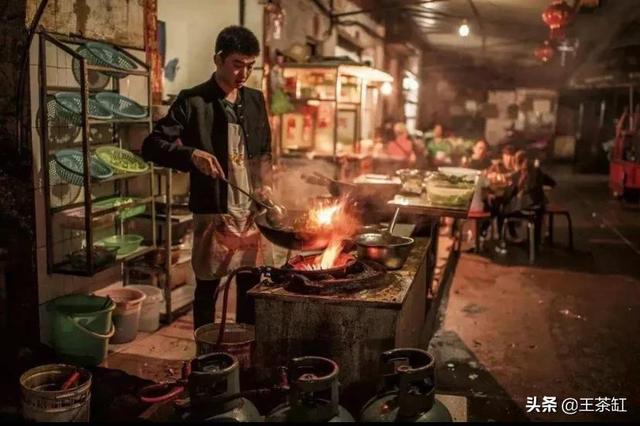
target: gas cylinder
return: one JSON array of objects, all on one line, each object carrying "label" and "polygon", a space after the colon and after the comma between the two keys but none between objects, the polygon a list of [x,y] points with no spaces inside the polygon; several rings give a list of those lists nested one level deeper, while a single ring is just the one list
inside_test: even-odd
[{"label": "gas cylinder", "polygon": [[338,404],[338,380],[339,366],[333,361],[324,357],[307,356],[292,359],[287,368],[287,375],[289,386],[288,402],[275,408],[266,418],[266,422],[354,422],[353,418],[349,412]]},{"label": "gas cylinder", "polygon": [[185,421],[243,422],[257,422],[263,420],[254,404],[241,396],[239,381],[239,363],[236,357],[227,353],[220,352],[202,355],[192,360],[187,386],[189,399],[181,408],[181,419]]},{"label": "gas cylinder", "polygon": [[446,407],[439,401],[435,399],[435,360],[428,352],[419,349],[406,348],[387,351],[380,356],[386,370],[392,368],[393,372],[384,376],[383,382],[378,395],[371,399],[363,408],[360,418],[362,422],[452,422],[451,415]]}]

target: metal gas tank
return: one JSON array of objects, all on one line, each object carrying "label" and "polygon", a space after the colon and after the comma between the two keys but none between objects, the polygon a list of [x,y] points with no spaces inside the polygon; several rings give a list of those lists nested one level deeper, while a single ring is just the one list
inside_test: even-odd
[{"label": "metal gas tank", "polygon": [[182,421],[223,422],[260,422],[264,420],[252,402],[241,396],[239,381],[239,363],[237,358],[230,354],[221,352],[206,354],[192,360],[188,383],[189,402],[183,408],[180,416]]},{"label": "metal gas tank", "polygon": [[418,349],[408,348],[404,349],[395,349],[382,353],[381,360],[387,369],[391,367],[394,372],[384,376],[383,384],[377,396],[371,399],[364,407],[361,413],[360,420],[366,422],[452,422],[452,418],[447,408],[439,401],[435,399],[435,362],[433,358],[428,352]]},{"label": "metal gas tank", "polygon": [[320,357],[307,356],[292,359],[289,364],[287,374],[290,388],[288,402],[277,407],[266,417],[266,422],[354,422],[352,415],[344,408],[338,404],[338,379],[339,367],[335,362],[329,359]]}]

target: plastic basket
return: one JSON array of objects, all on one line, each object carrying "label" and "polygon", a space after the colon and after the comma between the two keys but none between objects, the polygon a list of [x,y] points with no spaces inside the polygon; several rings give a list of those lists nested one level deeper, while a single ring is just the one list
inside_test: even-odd
[{"label": "plastic basket", "polygon": [[[60,117],[76,125],[82,125],[82,99],[80,93],[66,92],[59,92],[54,95],[54,97],[59,106],[58,112]],[[89,112],[88,114],[90,118],[102,120],[108,120],[113,118],[113,114],[107,110],[99,103],[95,99],[90,97],[88,102]]]},{"label": "plastic basket", "polygon": [[148,170],[149,166],[144,160],[131,152],[114,146],[104,146],[96,149],[96,156],[107,164],[117,173],[141,173]]},{"label": "plastic basket", "polygon": [[[94,70],[88,70],[88,84],[90,89],[95,90],[103,90],[108,84],[110,80],[110,76]],[[94,65],[101,65],[99,61],[95,57],[87,48],[85,45],[81,45],[76,50],[80,55],[84,57],[89,64]],[[74,57],[72,64],[72,71],[75,79],[80,86],[81,82],[80,61]]]},{"label": "plastic basket", "polygon": [[[82,186],[84,182],[83,171],[83,164],[84,160],[82,151],[69,149],[59,151],[54,154],[56,162],[56,173],[58,177],[67,182],[78,186]],[[113,175],[113,170],[106,164],[98,158],[93,157],[91,161],[90,169],[91,177],[98,179],[104,179]]]},{"label": "plastic basket", "polygon": [[[80,132],[80,127],[70,122],[61,115],[65,114],[58,111],[62,108],[55,99],[51,96],[48,99],[46,106],[47,110],[47,132],[50,143],[57,144],[66,144],[73,143],[76,139]],[[36,125],[38,133],[42,139],[43,138],[40,112],[39,110],[36,119]]]},{"label": "plastic basket", "polygon": [[95,98],[104,108],[112,113],[116,117],[135,119],[143,118],[147,116],[147,110],[143,106],[128,98],[117,93],[109,92],[103,92],[97,94]]},{"label": "plastic basket", "polygon": [[115,71],[111,72],[102,72],[105,74],[117,78],[122,78],[128,75],[129,71],[135,70],[137,66],[135,62],[125,54],[107,44],[96,42],[87,42],[85,45],[88,51],[96,62],[95,65],[113,68],[118,70],[122,70],[122,72]]},{"label": "plastic basket", "polygon": [[97,242],[96,241],[96,245],[105,247],[106,248],[111,248],[118,247],[117,256],[124,256],[129,254],[133,252],[139,248],[144,238],[142,236],[133,234],[125,234],[123,235],[114,235],[110,237],[105,238]]}]

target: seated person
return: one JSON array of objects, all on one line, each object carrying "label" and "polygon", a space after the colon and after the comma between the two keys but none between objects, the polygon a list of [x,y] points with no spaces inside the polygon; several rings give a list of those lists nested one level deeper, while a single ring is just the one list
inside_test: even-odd
[{"label": "seated person", "polygon": [[479,170],[483,170],[488,169],[491,165],[491,161],[489,157],[488,151],[489,147],[487,142],[483,139],[476,141],[473,147],[473,151],[471,157],[468,162],[466,166],[473,169]]},{"label": "seated person", "polygon": [[442,125],[436,124],[432,132],[425,137],[425,152],[428,157],[435,160],[436,163],[442,164],[450,162],[449,157],[452,150],[452,146],[448,139],[444,137],[444,130]]},{"label": "seated person", "polygon": [[386,147],[386,152],[389,157],[402,163],[406,167],[411,167],[415,165],[416,161],[416,156],[412,140],[409,136],[405,124],[401,122],[396,122],[393,128],[395,138],[389,142]]},{"label": "seated person", "polygon": [[512,182],[505,194],[505,213],[508,215],[518,214],[523,211],[533,211],[535,215],[535,234],[536,246],[540,241],[540,235],[542,226],[542,222],[547,201],[544,191],[544,186],[554,187],[557,183],[551,177],[547,175],[529,159],[525,151],[518,151],[514,157],[515,172],[512,176]]}]

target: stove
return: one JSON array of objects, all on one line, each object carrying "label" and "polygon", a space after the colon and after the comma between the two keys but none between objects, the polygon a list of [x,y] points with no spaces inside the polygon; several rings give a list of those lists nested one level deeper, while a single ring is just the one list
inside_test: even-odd
[{"label": "stove", "polygon": [[309,263],[316,265],[316,259],[301,257],[291,258],[284,267],[272,268],[266,279],[247,293],[255,300],[256,323],[256,344],[254,354],[256,380],[266,383],[278,374],[274,366],[285,365],[290,359],[301,356],[320,356],[334,360],[340,367],[339,377],[345,406],[358,410],[375,391],[377,383],[375,379],[380,369],[380,353],[398,347],[425,347],[428,339],[427,315],[428,273],[434,266],[426,259],[430,243],[429,238],[416,238],[416,242],[402,270],[387,271],[381,266],[349,257],[343,257],[332,271],[304,271]]},{"label": "stove", "polygon": [[317,265],[318,255],[298,256],[291,259],[276,273],[271,273],[268,279],[261,284],[268,286],[280,286],[291,292],[303,294],[328,295],[349,292],[355,292],[368,289],[379,288],[389,284],[384,279],[386,272],[385,267],[377,263],[363,260],[358,260],[349,254],[342,253],[331,268],[321,270]]}]

